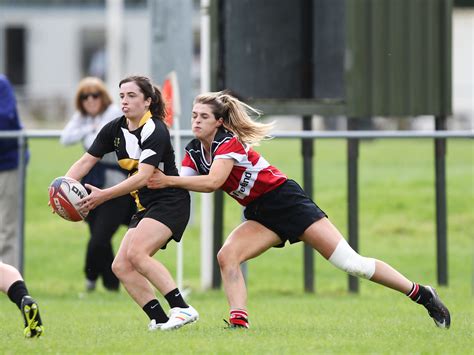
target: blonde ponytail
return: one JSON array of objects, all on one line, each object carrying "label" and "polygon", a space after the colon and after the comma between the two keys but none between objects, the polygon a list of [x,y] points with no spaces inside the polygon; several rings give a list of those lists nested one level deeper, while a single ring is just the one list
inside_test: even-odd
[{"label": "blonde ponytail", "polygon": [[198,95],[193,103],[209,104],[213,109],[213,113],[216,119],[223,118],[223,123],[224,127],[236,135],[239,141],[248,145],[258,145],[261,140],[270,138],[267,134],[273,126],[273,122],[267,124],[253,121],[251,115],[261,116],[261,112],[242,102],[233,96],[224,91],[218,92],[211,92]]}]

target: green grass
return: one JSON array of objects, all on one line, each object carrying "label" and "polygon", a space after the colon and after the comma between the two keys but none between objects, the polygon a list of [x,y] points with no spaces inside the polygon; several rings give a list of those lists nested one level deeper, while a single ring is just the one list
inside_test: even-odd
[{"label": "green grass", "polygon": [[[64,148],[53,140],[31,140],[32,157],[28,168],[26,217],[25,278],[32,295],[39,300],[47,334],[41,339],[27,340],[22,338],[20,313],[6,296],[0,302],[0,353],[202,353],[211,354],[234,353],[451,353],[464,354],[472,351],[474,327],[473,322],[474,151],[472,140],[448,140],[447,173],[449,287],[436,287],[452,313],[452,328],[448,331],[437,329],[424,309],[412,303],[402,295],[366,281],[360,281],[360,293],[355,295],[347,293],[347,276],[316,255],[316,294],[303,293],[302,245],[271,250],[248,264],[249,306],[252,328],[248,331],[225,331],[223,318],[227,318],[227,304],[222,290],[200,291],[199,230],[199,194],[194,194],[194,222],[187,229],[184,239],[184,285],[192,290],[188,298],[202,316],[199,322],[176,332],[147,332],[147,318],[122,289],[119,294],[109,294],[100,287],[95,294],[84,294],[83,268],[87,231],[85,224],[67,222],[50,213],[47,204],[47,187],[54,177],[62,175],[81,154],[81,147]],[[436,286],[436,245],[433,142],[426,140],[377,140],[361,142],[359,184],[360,253],[386,261],[413,280]],[[346,170],[346,143],[341,140],[321,141],[315,143],[314,174],[314,198],[343,233],[347,233]],[[257,148],[271,162],[297,181],[302,182],[301,146],[297,140],[272,140]],[[242,209],[225,197],[225,234],[240,222]],[[155,256],[175,273],[176,246],[171,244],[166,251]],[[125,231],[123,227],[113,240],[117,247]]]}]

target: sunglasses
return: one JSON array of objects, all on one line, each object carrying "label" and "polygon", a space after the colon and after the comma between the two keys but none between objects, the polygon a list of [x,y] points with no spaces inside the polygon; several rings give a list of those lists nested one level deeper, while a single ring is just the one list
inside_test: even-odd
[{"label": "sunglasses", "polygon": [[102,95],[98,92],[93,92],[95,93],[85,93],[80,95],[80,99],[83,101],[87,100],[89,97],[89,96],[95,99],[97,99]]}]

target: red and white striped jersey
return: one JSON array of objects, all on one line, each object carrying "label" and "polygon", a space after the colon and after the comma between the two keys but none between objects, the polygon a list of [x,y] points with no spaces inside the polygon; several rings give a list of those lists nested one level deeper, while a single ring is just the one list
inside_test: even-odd
[{"label": "red and white striped jersey", "polygon": [[215,136],[211,146],[211,161],[206,161],[203,148],[201,142],[197,139],[193,139],[186,147],[186,153],[182,163],[181,175],[185,176],[200,175],[207,175],[211,167],[213,161],[217,159],[234,159],[234,166],[229,176],[221,188],[242,205],[245,206],[260,196],[274,189],[282,184],[287,180],[287,176],[271,165],[258,153],[251,148],[247,147],[237,140],[232,133],[220,128]]}]

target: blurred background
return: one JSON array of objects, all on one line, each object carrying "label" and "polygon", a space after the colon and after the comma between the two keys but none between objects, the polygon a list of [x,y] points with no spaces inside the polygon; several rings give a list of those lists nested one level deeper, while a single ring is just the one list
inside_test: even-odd
[{"label": "blurred background", "polygon": [[[266,140],[257,150],[303,186],[309,195],[314,195],[355,248],[400,267],[400,272],[441,287],[456,315],[456,332],[441,334],[424,325],[426,318],[415,319],[407,301],[387,316],[386,304],[393,305],[397,296],[367,282],[360,290],[364,297],[346,296],[347,276],[301,247],[274,249],[248,264],[248,286],[252,296],[252,307],[259,310],[254,325],[265,331],[252,333],[245,340],[250,353],[357,352],[410,352],[468,353],[471,345],[474,283],[472,248],[474,217],[473,150],[474,106],[474,0],[0,0],[0,72],[8,76],[15,88],[21,120],[27,130],[43,130],[50,139],[36,139],[34,131],[29,141],[30,160],[20,175],[19,234],[24,230],[26,278],[46,311],[49,332],[43,344],[31,343],[31,350],[66,352],[134,353],[160,349],[162,353],[195,352],[226,353],[242,345],[241,337],[230,338],[220,327],[225,301],[221,292],[199,292],[221,286],[214,254],[242,216],[242,209],[220,194],[193,194],[193,212],[185,240],[184,254],[174,242],[160,258],[186,287],[205,314],[198,327],[167,342],[143,334],[140,316],[123,291],[114,300],[103,290],[85,297],[81,273],[88,225],[62,221],[46,206],[48,184],[83,153],[82,145],[62,146],[57,138],[74,111],[74,98],[79,80],[88,75],[102,77],[117,104],[119,79],[132,74],[144,74],[161,86],[171,71],[177,72],[181,102],[180,128],[189,129],[192,99],[198,92],[228,88],[237,96],[265,112],[264,119],[275,121],[277,130],[339,130],[408,130],[461,130],[466,139],[449,139],[449,155],[446,148],[448,139],[300,139],[305,132],[298,132],[298,138]],[[0,301],[0,317],[6,353],[26,353],[30,348],[23,341],[14,346],[7,340],[17,338],[18,313],[2,310],[13,305]],[[315,292],[313,272],[317,270],[318,302],[300,293],[302,281],[305,291]],[[349,291],[358,290],[358,284],[349,278]],[[386,324],[402,325],[395,334]],[[133,325],[124,338],[123,324]],[[307,316],[313,309],[319,320]],[[274,309],[291,310],[292,316]],[[113,240],[116,251],[120,238]],[[113,313],[114,321],[104,322]],[[289,338],[287,329],[296,329]]]},{"label": "blurred background", "polygon": [[[171,2],[139,0],[63,0],[22,0],[18,1],[0,0],[0,71],[9,77],[15,88],[19,104],[20,115],[27,128],[62,128],[73,112],[74,95],[79,80],[86,76],[96,76],[105,80],[111,93],[117,93],[118,81],[127,75],[134,74],[142,74],[153,78],[153,58],[162,55],[153,51],[153,42],[159,42],[161,34],[157,33],[163,26],[152,28],[153,19],[158,12],[165,16],[160,5],[169,6]],[[192,79],[191,87],[197,94],[199,81],[199,1],[179,0],[175,12],[184,12],[187,16],[180,21],[190,21],[182,31],[190,33],[185,51],[189,51],[190,63],[187,68]],[[155,82],[160,85],[165,77],[160,77]],[[175,18],[173,23],[178,23],[179,18]],[[113,99],[118,104],[118,95]],[[112,58],[107,57],[112,50]],[[172,61],[169,66],[175,69]],[[110,74],[111,66],[114,72]]]},{"label": "blurred background", "polygon": [[[247,27],[247,34],[254,38],[254,44],[259,44],[257,37],[266,33],[257,26],[252,28],[250,13],[243,10],[254,7],[256,12],[272,9],[272,4],[281,4],[279,0],[241,1],[219,1],[179,0],[0,0],[0,72],[6,74],[15,86],[21,118],[27,128],[62,128],[73,111],[73,97],[78,81],[85,76],[92,75],[103,78],[113,93],[121,77],[131,74],[143,74],[151,77],[156,83],[161,84],[169,70],[178,70],[183,99],[185,129],[192,98],[201,90],[201,15],[207,13],[227,23],[225,39],[227,53],[232,50],[232,42],[240,33],[231,38],[233,26]],[[416,2],[419,10],[410,21],[423,21],[424,11],[434,3],[447,3],[452,14],[449,32],[451,43],[447,44],[451,61],[450,87],[452,94],[452,112],[448,109],[448,127],[454,129],[472,129],[474,113],[474,48],[474,0],[434,1],[426,0],[412,1],[383,1],[388,5],[384,11],[397,10],[396,3],[403,4],[410,12]],[[312,3],[313,9],[331,17],[319,18],[316,11],[314,19],[315,37],[323,36],[318,28],[321,22],[329,18],[333,23],[323,24],[327,35],[316,43],[323,43],[325,52],[333,52],[334,62],[346,71],[351,57],[345,45],[350,39],[340,33],[346,33],[350,25],[342,19],[354,4],[377,9],[376,2],[368,0],[328,1],[317,0]],[[393,129],[434,129],[433,119],[417,113],[411,120],[401,119],[387,119],[378,112],[371,112],[370,128]],[[313,128],[318,129],[346,129],[345,116],[337,113],[331,113],[331,121],[315,115]],[[262,19],[262,25],[293,26],[291,15],[284,17],[276,10],[272,20]],[[298,129],[298,123],[283,114],[277,121],[277,129]],[[271,73],[273,58],[263,58],[259,63],[267,61],[269,70],[263,74],[275,77],[282,74]],[[224,54],[223,59],[227,67],[239,65],[239,58],[233,61]],[[280,66],[290,64],[291,56],[286,63],[283,55],[279,58]],[[235,48],[252,50],[252,42]],[[305,1],[296,1],[288,7],[304,6]],[[332,36],[334,46],[329,48],[325,45],[331,43],[328,36]],[[233,80],[231,72],[227,77],[227,85]],[[283,53],[286,43],[278,43]],[[314,70],[318,76],[318,68],[324,68],[324,62]],[[313,56],[314,63],[320,59],[317,54]],[[284,40],[298,42],[290,36]],[[321,60],[331,61],[331,57],[327,56]],[[211,84],[210,89],[222,87]],[[433,85],[446,85],[435,81]],[[400,31],[405,26],[400,22]],[[332,80],[329,75],[324,80]],[[407,32],[407,38],[413,35]]]}]

